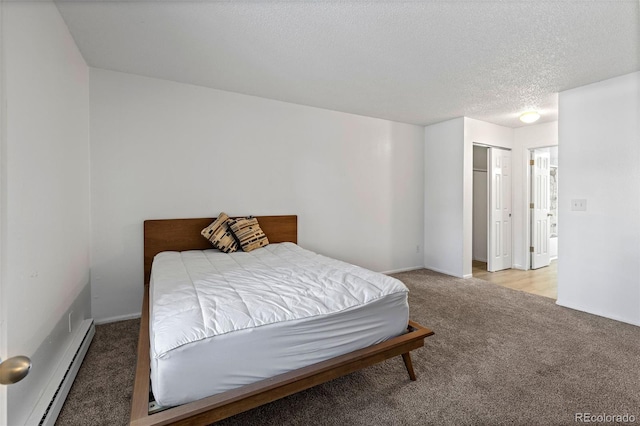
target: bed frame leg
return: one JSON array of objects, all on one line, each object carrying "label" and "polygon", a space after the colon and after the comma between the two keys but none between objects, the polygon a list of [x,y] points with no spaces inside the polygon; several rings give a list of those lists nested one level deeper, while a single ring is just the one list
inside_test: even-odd
[{"label": "bed frame leg", "polygon": [[403,354],[402,353],[402,357],[406,368],[410,378],[410,380],[415,381],[417,380],[416,377],[413,367],[410,355],[410,353],[408,352]]}]

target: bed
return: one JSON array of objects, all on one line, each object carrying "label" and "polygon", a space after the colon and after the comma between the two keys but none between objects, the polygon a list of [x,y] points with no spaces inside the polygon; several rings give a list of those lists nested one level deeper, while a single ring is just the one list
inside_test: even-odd
[{"label": "bed", "polygon": [[[153,325],[165,307],[158,301],[163,294],[159,289],[172,285],[172,281],[163,281],[167,274],[154,273],[154,284],[151,299],[156,296],[155,311],[149,309],[151,272],[151,265],[155,256],[162,252],[156,265],[158,271],[166,265],[189,263],[197,265],[207,264],[218,255],[199,233],[213,218],[191,219],[150,220],[144,222],[144,242],[145,288],[131,416],[131,425],[196,424],[208,424],[300,391],[394,356],[401,354],[411,381],[416,379],[409,352],[424,345],[424,338],[431,335],[432,331],[411,321],[403,325],[383,315],[386,309],[401,309],[400,291],[394,291],[367,304],[368,308],[381,310],[362,316],[364,311],[343,307],[336,310],[341,316],[322,315],[315,317],[313,324],[294,319],[285,323],[294,328],[285,329],[278,323],[266,323],[249,330],[252,334],[248,337],[260,345],[281,335],[299,334],[300,326],[324,327],[317,318],[330,318],[329,323],[352,324],[359,331],[338,335],[335,346],[341,349],[335,355],[325,356],[310,365],[301,364],[292,370],[282,370],[282,366],[275,366],[273,376],[262,369],[256,372],[259,362],[249,356],[242,372],[247,382],[241,387],[225,385],[230,379],[224,375],[215,375],[214,369],[206,369],[207,377],[206,383],[221,384],[211,389],[195,389],[190,393],[177,382],[163,381],[161,371],[180,371],[180,365],[190,364],[195,355],[185,350],[198,345],[184,345],[179,339],[174,342],[159,338],[158,327],[151,336],[149,331],[150,317]],[[272,245],[255,251],[255,256],[245,252],[232,260],[236,263],[244,262],[251,266],[254,257],[260,262],[281,252],[292,263],[316,262],[318,258],[297,247],[297,216],[261,216],[257,220]],[[157,356],[150,357],[150,352],[158,351],[158,340],[183,356],[159,367]],[[182,404],[160,411],[155,411],[155,403],[150,392],[150,375],[153,376],[154,390],[167,405]],[[244,339],[236,348],[238,355],[251,348],[251,340]],[[171,277],[187,291],[192,284],[185,284],[180,274]],[[272,269],[259,272],[266,283]],[[296,366],[297,358],[285,358],[285,364]],[[310,346],[306,358],[318,351],[318,347]],[[189,292],[177,292],[185,297],[193,297]],[[369,335],[373,329],[385,335]],[[188,315],[183,313],[180,321],[188,321]],[[287,344],[275,344],[274,348],[285,348]],[[254,381],[261,374],[267,374],[262,380]],[[181,400],[175,395],[186,395],[185,400]],[[167,324],[175,323],[170,315]],[[333,261],[320,257],[323,263]],[[241,329],[237,334],[242,334],[247,330]],[[168,276],[175,270],[170,267]],[[313,344],[312,339],[303,345]],[[210,353],[204,358],[214,358]],[[275,352],[277,358],[283,353]],[[327,332],[326,336],[337,333]],[[217,319],[213,323],[224,322]],[[201,383],[191,379],[191,383]]]}]

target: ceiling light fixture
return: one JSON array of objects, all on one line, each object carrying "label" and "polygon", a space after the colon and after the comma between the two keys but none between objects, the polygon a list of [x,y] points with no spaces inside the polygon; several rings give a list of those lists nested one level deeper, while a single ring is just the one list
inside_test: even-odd
[{"label": "ceiling light fixture", "polygon": [[540,118],[540,114],[538,112],[534,111],[529,111],[522,113],[519,118],[521,121],[528,124],[536,121]]}]

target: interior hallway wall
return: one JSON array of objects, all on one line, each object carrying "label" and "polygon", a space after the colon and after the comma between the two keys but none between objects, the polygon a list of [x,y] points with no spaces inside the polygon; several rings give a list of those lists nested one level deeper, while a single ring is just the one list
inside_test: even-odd
[{"label": "interior hallway wall", "polygon": [[450,275],[462,277],[471,276],[471,266],[473,255],[473,143],[487,145],[512,150],[512,167],[513,267],[520,269],[528,268],[529,219],[527,175],[528,149],[539,146],[558,145],[557,121],[513,129],[463,117],[425,127],[425,266]]},{"label": "interior hallway wall", "polygon": [[449,275],[461,277],[463,273],[463,264],[464,238],[463,231],[464,165],[464,117],[451,120],[425,127],[424,172],[424,239],[425,243],[424,258],[424,267]]},{"label": "interior hallway wall", "polygon": [[541,147],[558,146],[558,121],[524,126],[514,129],[514,142],[512,155],[513,167],[513,200],[514,210],[513,215],[514,229],[519,231],[513,233],[514,261],[514,268],[521,269],[529,269],[531,264],[529,252],[530,240],[530,212],[529,205],[531,198],[531,193],[529,181],[531,172],[529,164],[530,156],[530,150]]},{"label": "interior hallway wall", "polygon": [[465,117],[455,119],[425,127],[425,267],[450,275],[460,277],[472,277],[473,222],[473,144],[477,143],[511,149],[513,142],[513,129]]}]

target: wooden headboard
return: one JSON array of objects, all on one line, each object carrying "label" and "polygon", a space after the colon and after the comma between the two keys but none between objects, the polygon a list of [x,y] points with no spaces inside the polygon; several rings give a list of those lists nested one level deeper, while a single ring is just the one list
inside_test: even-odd
[{"label": "wooden headboard", "polygon": [[[195,218],[191,219],[172,219],[150,220],[144,221],[144,284],[149,285],[152,261],[155,255],[163,251],[179,251],[212,249],[211,243],[200,234],[201,230],[208,226],[216,218]],[[268,238],[270,243],[287,242],[297,243],[297,215],[284,215],[282,216],[256,216],[261,228]]]}]

